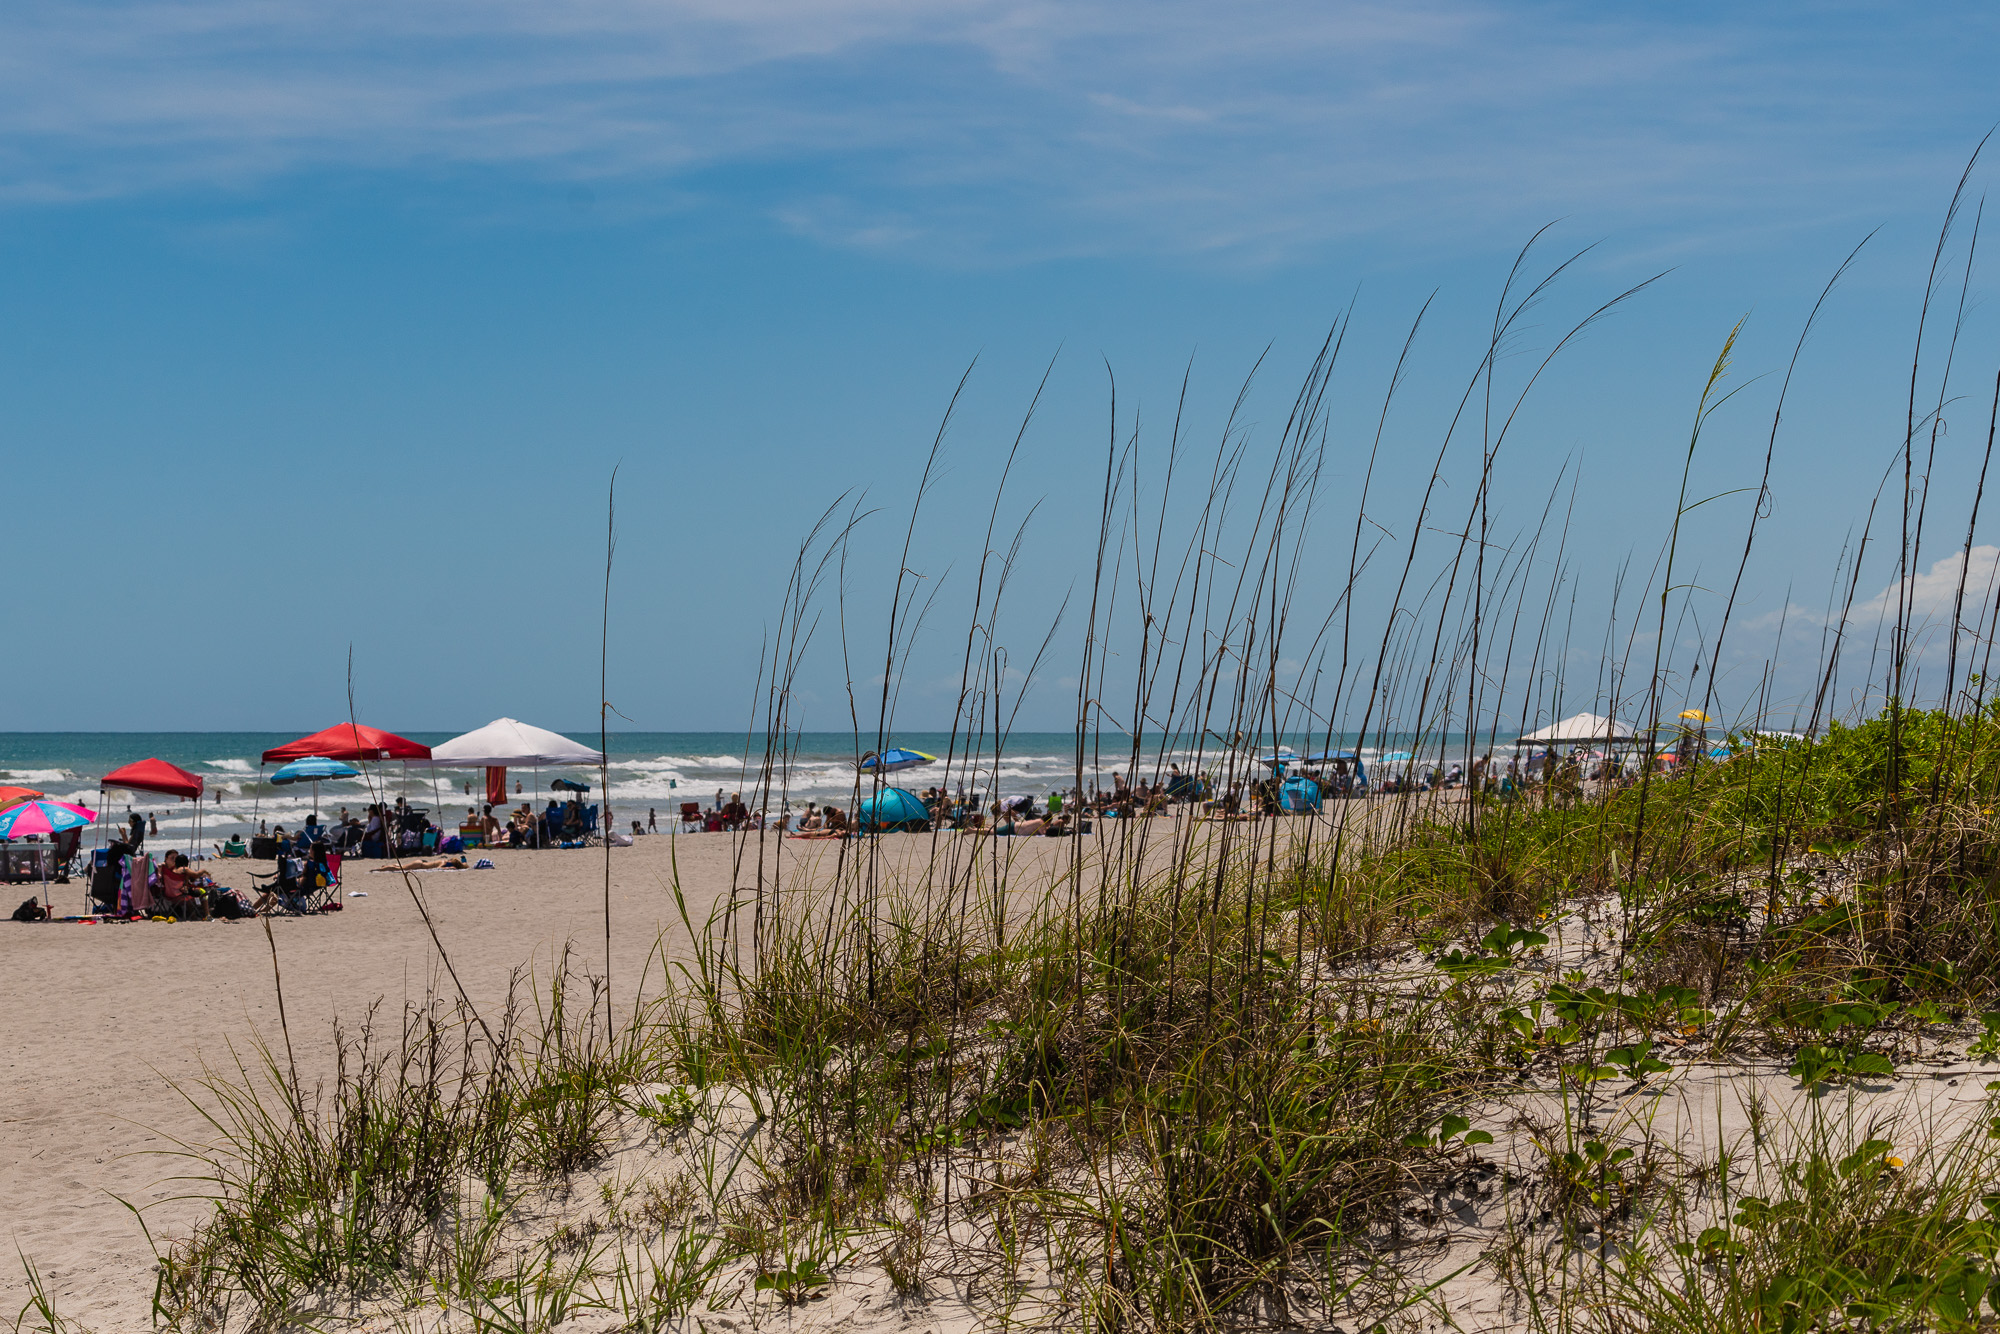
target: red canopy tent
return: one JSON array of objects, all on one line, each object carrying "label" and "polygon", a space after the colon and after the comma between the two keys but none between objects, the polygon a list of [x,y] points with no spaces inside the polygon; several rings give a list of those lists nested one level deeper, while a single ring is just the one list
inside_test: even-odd
[{"label": "red canopy tent", "polygon": [[167,762],[154,757],[123,766],[100,779],[100,788],[114,787],[145,791],[189,799],[199,799],[205,788],[204,778]]},{"label": "red canopy tent", "polygon": [[[119,768],[100,779],[100,790],[113,787],[142,791],[194,800],[197,804],[191,829],[189,846],[191,851],[199,840],[202,812],[199,803],[206,784],[202,777],[158,758],[148,758]],[[100,795],[100,808],[105,803]]]},{"label": "red canopy tent", "polygon": [[380,729],[349,723],[336,725],[323,731],[264,752],[261,759],[266,763],[284,763],[308,757],[319,757],[345,761],[397,759],[402,760],[431,758],[431,748]]}]

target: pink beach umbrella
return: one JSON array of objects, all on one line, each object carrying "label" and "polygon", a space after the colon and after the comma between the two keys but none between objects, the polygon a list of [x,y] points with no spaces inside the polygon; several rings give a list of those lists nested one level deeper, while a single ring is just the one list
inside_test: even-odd
[{"label": "pink beach umbrella", "polygon": [[29,835],[50,835],[93,823],[97,815],[88,809],[65,803],[46,800],[28,800],[0,812],[0,838],[18,838]]}]

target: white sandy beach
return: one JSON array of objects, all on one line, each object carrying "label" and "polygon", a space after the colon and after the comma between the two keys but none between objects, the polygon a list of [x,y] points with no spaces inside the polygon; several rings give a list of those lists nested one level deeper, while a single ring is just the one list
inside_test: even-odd
[{"label": "white sandy beach", "polygon": [[[6,924],[0,1006],[12,1029],[0,1075],[0,1242],[35,1261],[64,1315],[98,1332],[148,1328],[153,1261],[139,1224],[121,1200],[141,1209],[156,1239],[183,1232],[205,1207],[171,1179],[190,1165],[170,1154],[176,1139],[199,1143],[210,1130],[177,1088],[249,1054],[256,1037],[280,1041],[271,952],[259,923]],[[402,878],[349,862],[343,912],[319,917],[271,919],[293,1042],[305,1083],[330,1072],[335,1018],[352,1026],[379,1000],[391,1011],[434,990],[450,994],[435,945]],[[602,972],[604,853],[580,851],[491,852],[494,870],[425,873],[418,877],[439,937],[470,999],[485,1011],[500,1008],[517,969],[548,969],[566,941],[574,943],[581,968]],[[690,940],[670,891],[676,873],[697,929],[732,887],[754,886],[756,851],[723,834],[648,837],[611,851],[612,968],[618,997],[628,1006],[657,941],[683,959]],[[1002,848],[1018,884],[1042,885],[1077,852],[1068,839],[946,839],[961,859],[977,845]],[[796,883],[823,880],[843,844],[766,838],[766,866]],[[881,840],[887,867],[927,864],[932,838],[904,834]],[[0,1308],[9,1319],[26,1297],[21,1270],[12,1263],[0,1272]],[[209,861],[224,884],[244,889],[269,863]],[[1167,852],[1175,820],[1145,821],[1153,857]],[[53,888],[57,912],[81,912],[83,885]],[[1289,833],[1303,834],[1307,821],[1285,821]],[[1255,826],[1237,825],[1231,839],[1249,837]],[[1106,846],[1092,837],[1084,849],[1094,856]]]}]

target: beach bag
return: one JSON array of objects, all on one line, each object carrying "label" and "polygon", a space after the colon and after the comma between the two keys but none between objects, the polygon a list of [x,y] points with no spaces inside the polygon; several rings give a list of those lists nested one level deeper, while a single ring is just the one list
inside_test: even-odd
[{"label": "beach bag", "polygon": [[231,920],[237,920],[246,915],[246,910],[241,900],[232,892],[224,890],[213,893],[210,897],[210,912],[212,917]]},{"label": "beach bag", "polygon": [[41,905],[37,898],[30,898],[22,903],[12,914],[13,920],[19,922],[33,922],[45,920],[49,914],[49,910]]}]

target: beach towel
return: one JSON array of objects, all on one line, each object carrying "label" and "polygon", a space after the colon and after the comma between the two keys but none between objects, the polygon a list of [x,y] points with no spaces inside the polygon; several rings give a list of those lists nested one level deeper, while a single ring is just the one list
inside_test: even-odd
[{"label": "beach towel", "polygon": [[149,915],[156,901],[151,888],[153,870],[151,856],[140,854],[127,858],[130,910]]},{"label": "beach towel", "polygon": [[490,859],[480,858],[473,864],[473,869],[496,869],[495,865]]}]

